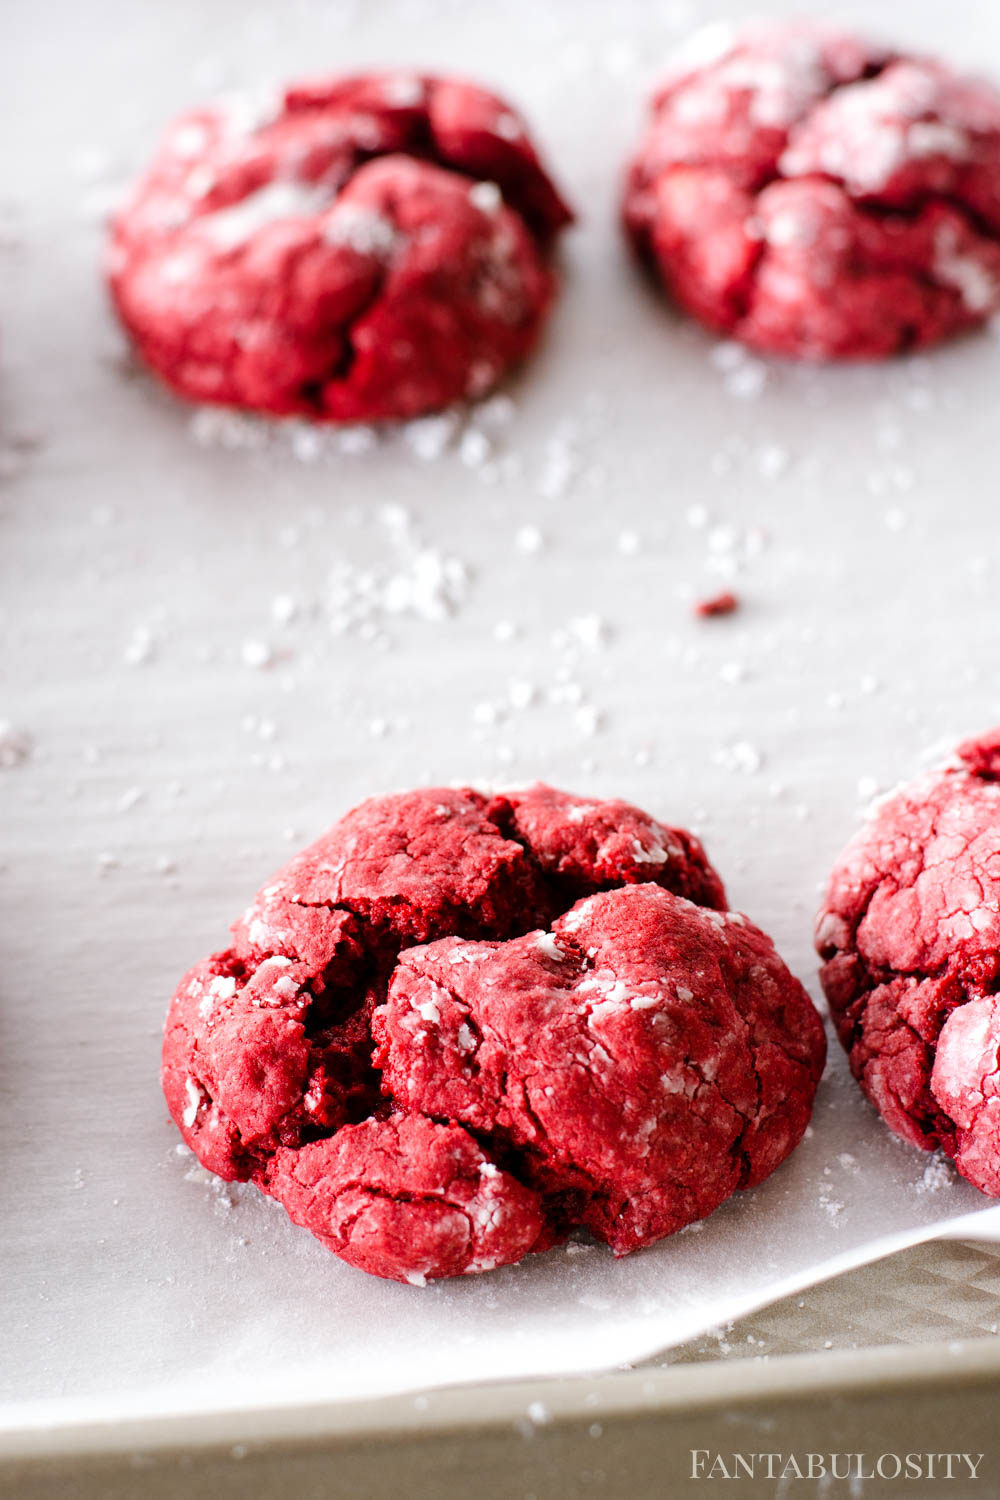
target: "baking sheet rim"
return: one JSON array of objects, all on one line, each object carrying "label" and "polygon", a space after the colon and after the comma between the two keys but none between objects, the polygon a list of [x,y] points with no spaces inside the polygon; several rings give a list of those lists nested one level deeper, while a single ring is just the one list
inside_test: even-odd
[{"label": "baking sheet rim", "polygon": [[428,1394],[418,1407],[409,1393],[350,1403],[328,1401],[29,1427],[0,1433],[0,1469],[74,1460],[111,1461],[124,1455],[167,1456],[176,1451],[230,1449],[238,1443],[257,1451],[273,1447],[306,1448],[324,1442],[347,1442],[370,1435],[440,1434],[449,1430],[501,1428],[524,1421],[529,1405],[544,1396],[548,1424],[643,1415],[651,1410],[692,1411],[721,1405],[808,1401],[818,1394],[948,1384],[1000,1382],[1000,1340],[982,1339],[783,1355],[766,1360],[745,1359],[544,1380],[515,1381],[444,1387]]}]

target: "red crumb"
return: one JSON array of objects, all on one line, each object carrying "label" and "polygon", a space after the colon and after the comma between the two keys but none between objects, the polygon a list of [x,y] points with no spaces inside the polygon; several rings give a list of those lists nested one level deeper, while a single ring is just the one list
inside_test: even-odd
[{"label": "red crumb", "polygon": [[740,606],[740,601],[737,595],[730,591],[724,591],[714,596],[697,601],[693,607],[695,615],[700,618],[708,618],[727,615],[736,611]]}]

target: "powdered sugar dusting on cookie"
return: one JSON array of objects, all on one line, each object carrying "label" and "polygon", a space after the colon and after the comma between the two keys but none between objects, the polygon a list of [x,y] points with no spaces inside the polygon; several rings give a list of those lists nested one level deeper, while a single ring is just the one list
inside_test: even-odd
[{"label": "powdered sugar dusting on cookie", "polygon": [[[987,319],[1000,305],[1000,93],[933,60],[901,56],[832,29],[779,23],[752,25],[733,39],[721,56],[671,76],[653,102],[651,126],[629,173],[626,203],[627,224],[638,251],[658,269],[672,295],[712,329],[758,349],[810,360],[876,358],[939,341]],[[733,362],[727,381],[739,393],[758,394],[765,373]]]}]

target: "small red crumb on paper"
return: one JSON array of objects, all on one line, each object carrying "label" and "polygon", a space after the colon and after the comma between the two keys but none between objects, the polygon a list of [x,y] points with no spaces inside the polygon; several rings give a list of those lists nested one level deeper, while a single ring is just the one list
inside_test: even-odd
[{"label": "small red crumb on paper", "polygon": [[693,607],[695,615],[700,618],[708,618],[730,614],[736,611],[740,606],[740,601],[737,595],[730,591],[725,591],[713,596],[697,601]]}]

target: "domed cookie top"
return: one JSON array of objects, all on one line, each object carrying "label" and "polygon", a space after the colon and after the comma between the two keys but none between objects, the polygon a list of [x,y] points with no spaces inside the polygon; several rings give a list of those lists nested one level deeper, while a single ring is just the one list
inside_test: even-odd
[{"label": "domed cookie top", "polygon": [[346,422],[412,417],[486,392],[534,344],[555,289],[545,247],[571,215],[543,169],[518,116],[498,97],[462,81],[396,72],[334,79],[288,87],[273,108],[252,119],[245,110],[222,105],[191,111],[171,125],[149,170],[114,221],[108,253],[108,276],[117,311],[147,362],[178,392],[189,399]]},{"label": "domed cookie top", "polygon": [[627,178],[624,219],[634,244],[683,307],[711,328],[760,349],[804,359],[873,358],[928,345],[982,322],[1000,308],[1000,94],[984,82],[957,75],[935,59],[905,56],[854,37],[811,25],[769,23],[734,32],[714,27],[681,56],[652,102],[651,119]]}]

